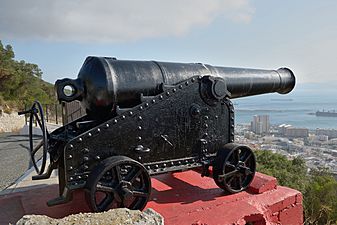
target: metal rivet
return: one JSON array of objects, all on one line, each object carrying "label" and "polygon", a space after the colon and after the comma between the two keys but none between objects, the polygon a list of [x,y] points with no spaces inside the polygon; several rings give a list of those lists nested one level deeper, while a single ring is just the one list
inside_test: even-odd
[{"label": "metal rivet", "polygon": [[140,106],[139,109],[142,110],[143,110],[143,106]]},{"label": "metal rivet", "polygon": [[96,155],[98,156],[95,156],[96,161],[97,160],[100,160],[100,156]]},{"label": "metal rivet", "polygon": [[84,153],[89,153],[89,149],[88,148],[84,148],[83,152],[84,150]]},{"label": "metal rivet", "polygon": [[167,166],[164,162],[163,166],[166,167]]},{"label": "metal rivet", "polygon": [[185,163],[188,163],[188,160],[185,160]]},{"label": "metal rivet", "polygon": [[142,120],[142,117],[140,116],[138,116],[138,120]]},{"label": "metal rivet", "polygon": [[192,78],[191,81],[194,82],[195,82],[195,78]]},{"label": "metal rivet", "polygon": [[106,124],[106,128],[109,128],[110,125],[108,124]]},{"label": "metal rivet", "polygon": [[138,141],[141,141],[142,138],[139,136],[136,138]]},{"label": "metal rivet", "polygon": [[233,123],[231,126],[233,129],[235,127]]},{"label": "metal rivet", "polygon": [[84,176],[87,178],[90,176],[87,174]]},{"label": "metal rivet", "polygon": [[142,127],[140,126],[139,125],[137,129],[139,130],[142,130]]},{"label": "metal rivet", "polygon": [[138,160],[142,160],[142,157],[140,156],[139,155]]},{"label": "metal rivet", "polygon": [[88,166],[88,165],[85,165],[83,166],[86,171],[89,167]]},{"label": "metal rivet", "polygon": [[234,135],[234,132],[231,132],[231,135]]},{"label": "metal rivet", "polygon": [[74,182],[74,185],[78,185],[78,183],[76,182]]},{"label": "metal rivet", "polygon": [[159,99],[162,100],[163,98],[162,94],[161,96],[160,94]]},{"label": "metal rivet", "polygon": [[72,149],[73,147],[73,145],[71,143],[69,146],[69,149]]},{"label": "metal rivet", "polygon": [[154,99],[153,98],[151,102],[154,103],[157,101]]},{"label": "metal rivet", "polygon": [[71,182],[74,178],[73,177],[69,177],[69,179]]},{"label": "metal rivet", "polygon": [[89,158],[88,157],[84,157],[83,160],[85,161],[89,161]]},{"label": "metal rivet", "polygon": [[228,104],[231,106],[233,106],[233,103],[231,102]]},{"label": "metal rivet", "polygon": [[207,120],[210,118],[208,116],[204,116],[204,119]]},{"label": "metal rivet", "polygon": [[113,123],[116,124],[117,122],[116,118],[115,120],[114,118]]},{"label": "metal rivet", "polygon": [[174,162],[171,162],[172,167],[174,164]]},{"label": "metal rivet", "polygon": [[130,110],[129,115],[132,116],[133,114],[132,110],[131,112]]},{"label": "metal rivet", "polygon": [[121,118],[124,120],[126,118],[124,114]]},{"label": "metal rivet", "polygon": [[204,128],[208,128],[208,124],[204,124]]},{"label": "metal rivet", "polygon": [[88,136],[91,137],[93,135],[90,133],[88,133]]},{"label": "metal rivet", "polygon": [[79,137],[78,142],[82,142],[83,140],[84,139],[80,138]]},{"label": "metal rivet", "polygon": [[77,179],[81,179],[82,177],[81,176],[77,176]]},{"label": "metal rivet", "polygon": [[189,84],[188,80],[187,82],[186,80],[185,85],[188,86]]},{"label": "metal rivet", "polygon": [[184,87],[181,85],[179,85],[179,89],[182,89]]},{"label": "metal rivet", "polygon": [[204,136],[207,137],[208,135],[208,133],[204,133]]},{"label": "metal rivet", "polygon": [[149,166],[147,166],[147,168],[149,171],[151,167]]},{"label": "metal rivet", "polygon": [[167,90],[166,95],[169,96],[170,94],[169,90],[168,92]]},{"label": "metal rivet", "polygon": [[97,128],[97,132],[99,133],[101,131],[100,128]]},{"label": "metal rivet", "polygon": [[179,166],[181,163],[179,160],[178,162]]},{"label": "metal rivet", "polygon": [[70,156],[69,154],[68,159],[72,159],[73,158],[71,154]]},{"label": "metal rivet", "polygon": [[71,170],[73,170],[73,168],[74,167],[70,166],[68,168],[69,172]]},{"label": "metal rivet", "polygon": [[234,117],[232,115],[231,120],[234,120]]},{"label": "metal rivet", "polygon": [[215,119],[218,119],[218,116],[216,114]]},{"label": "metal rivet", "polygon": [[171,91],[176,92],[178,90],[175,88]]},{"label": "metal rivet", "polygon": [[229,110],[232,112],[230,113],[234,113],[234,109]]},{"label": "metal rivet", "polygon": [[150,105],[147,103],[145,103],[145,107],[148,107]]},{"label": "metal rivet", "polygon": [[156,163],[155,168],[159,168],[159,165],[157,164]]}]

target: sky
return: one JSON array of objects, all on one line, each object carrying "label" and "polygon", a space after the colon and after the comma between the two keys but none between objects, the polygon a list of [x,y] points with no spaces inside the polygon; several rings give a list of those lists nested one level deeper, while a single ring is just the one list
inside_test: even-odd
[{"label": "sky", "polygon": [[119,59],[149,60],[183,62],[199,62],[220,66],[273,69],[287,67],[293,70],[299,83],[320,83],[324,82],[332,84],[337,81],[336,65],[337,61],[337,0],[299,0],[295,1],[285,0],[173,0],[168,1],[150,0],[94,0],[20,0],[0,0],[0,39],[4,45],[9,44],[13,46],[17,60],[22,60],[39,65],[43,72],[43,79],[52,83],[61,78],[76,78],[79,70],[88,55],[113,56]]}]

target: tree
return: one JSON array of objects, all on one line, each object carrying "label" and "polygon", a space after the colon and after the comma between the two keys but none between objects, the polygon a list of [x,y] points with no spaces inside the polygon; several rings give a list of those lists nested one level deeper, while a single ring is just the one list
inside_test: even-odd
[{"label": "tree", "polygon": [[0,40],[0,104],[12,109],[22,109],[25,104],[31,104],[34,100],[38,99],[42,104],[48,104],[55,103],[55,95],[54,90],[52,85],[42,80],[42,76],[43,74],[40,68],[35,64],[28,63],[22,60],[17,62],[14,58],[15,55],[13,49],[10,45],[3,46],[2,42]]}]

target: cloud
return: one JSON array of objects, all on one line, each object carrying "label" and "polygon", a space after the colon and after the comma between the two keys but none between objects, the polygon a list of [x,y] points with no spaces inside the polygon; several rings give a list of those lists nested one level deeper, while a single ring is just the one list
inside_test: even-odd
[{"label": "cloud", "polygon": [[196,27],[205,27],[217,18],[242,23],[249,23],[254,13],[254,9],[248,0],[171,0],[167,1],[149,0],[139,0],[135,1],[127,0],[42,0],[2,0],[0,10],[0,38],[11,38],[34,39],[65,41],[86,42],[90,41],[109,42],[132,41],[147,38],[151,38],[173,36],[180,36],[184,35]]}]

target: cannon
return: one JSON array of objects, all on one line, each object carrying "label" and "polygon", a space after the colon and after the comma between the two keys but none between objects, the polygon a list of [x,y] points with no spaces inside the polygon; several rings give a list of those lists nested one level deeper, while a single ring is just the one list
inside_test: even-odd
[{"label": "cannon", "polygon": [[[88,204],[93,211],[98,212],[113,208],[124,207],[141,210],[145,207],[151,192],[151,175],[194,169],[200,171],[202,176],[210,176],[210,168],[216,184],[226,192],[235,193],[246,190],[254,178],[256,163],[253,151],[247,146],[234,143],[234,109],[231,99],[274,92],[285,94],[291,91],[295,85],[295,77],[292,71],[286,68],[275,70],[245,69],[213,66],[200,63],[177,63],[150,61],[130,61],[107,57],[87,57],[76,79],[64,79],[56,81],[55,86],[59,102],[79,101],[86,111],[86,115],[59,128],[50,133],[46,129],[42,108],[39,102],[35,101],[31,109],[20,113],[30,113],[30,139],[31,159],[38,174],[32,179],[48,179],[54,169],[58,169],[59,187],[59,196],[46,203],[51,206],[71,201],[73,190],[83,189]],[[32,120],[36,119],[42,131],[43,138],[40,144],[33,146],[32,135]],[[36,164],[36,155],[37,151],[42,151],[42,163]],[[48,153],[50,162],[46,172],[45,170]]]}]

